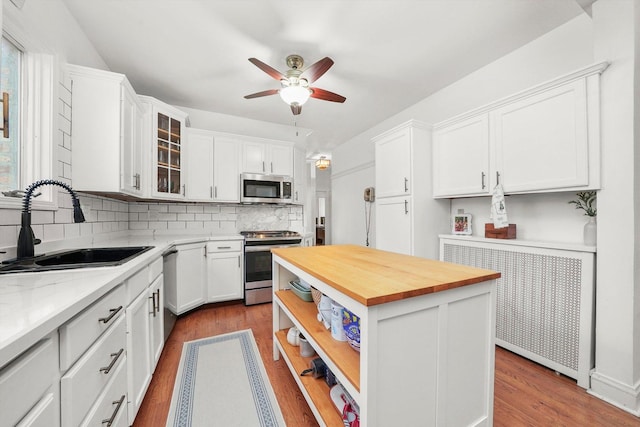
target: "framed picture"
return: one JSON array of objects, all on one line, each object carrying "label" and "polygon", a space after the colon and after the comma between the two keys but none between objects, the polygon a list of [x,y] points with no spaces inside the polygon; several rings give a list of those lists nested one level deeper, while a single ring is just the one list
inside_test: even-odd
[{"label": "framed picture", "polygon": [[472,214],[454,214],[453,217],[453,223],[452,234],[465,235],[472,235]]}]

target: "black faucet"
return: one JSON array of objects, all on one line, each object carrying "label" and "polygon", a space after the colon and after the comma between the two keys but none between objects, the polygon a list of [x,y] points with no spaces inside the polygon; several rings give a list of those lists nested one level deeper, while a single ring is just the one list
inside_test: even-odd
[{"label": "black faucet", "polygon": [[31,225],[31,214],[30,207],[32,195],[35,189],[44,185],[54,185],[62,187],[71,195],[72,199],[74,214],[74,223],[85,222],[85,218],[80,206],[79,200],[77,194],[67,184],[55,180],[47,179],[34,182],[28,187],[23,197],[23,206],[21,220],[21,228],[19,234],[17,246],[17,259],[28,258],[34,256],[34,244],[40,243],[40,239],[35,238]]}]

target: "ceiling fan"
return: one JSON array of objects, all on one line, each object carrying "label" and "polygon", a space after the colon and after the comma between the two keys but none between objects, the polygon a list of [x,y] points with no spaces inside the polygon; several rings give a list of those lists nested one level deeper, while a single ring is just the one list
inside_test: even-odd
[{"label": "ceiling fan", "polygon": [[279,94],[284,101],[289,104],[294,115],[300,115],[302,106],[310,97],[322,100],[343,103],[346,99],[345,97],[326,90],[310,86],[310,84],[314,82],[322,76],[334,64],[333,60],[328,57],[323,58],[303,71],[304,59],[298,55],[289,55],[286,59],[287,66],[290,68],[284,74],[255,58],[249,58],[249,61],[273,78],[277,80],[281,83],[281,89],[271,89],[247,95],[243,98],[248,99],[272,95]]}]

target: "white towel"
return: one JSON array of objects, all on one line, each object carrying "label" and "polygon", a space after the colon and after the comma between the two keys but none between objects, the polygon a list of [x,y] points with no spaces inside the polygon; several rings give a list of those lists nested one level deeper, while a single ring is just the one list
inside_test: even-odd
[{"label": "white towel", "polygon": [[490,217],[493,221],[494,227],[495,229],[507,227],[509,224],[507,216],[504,192],[501,184],[497,184],[493,190],[492,196]]}]

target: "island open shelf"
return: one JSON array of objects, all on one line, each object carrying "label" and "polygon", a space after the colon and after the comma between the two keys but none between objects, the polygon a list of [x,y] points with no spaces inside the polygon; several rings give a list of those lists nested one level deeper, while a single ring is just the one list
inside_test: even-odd
[{"label": "island open shelf", "polygon": [[[359,407],[361,427],[383,427],[391,425],[456,425],[491,426],[493,418],[493,395],[495,344],[495,312],[496,280],[501,274],[493,271],[392,253],[353,245],[332,245],[273,249],[273,309],[274,359],[283,357],[320,425],[325,426],[342,425],[329,396],[329,388],[322,382],[310,382],[298,375],[308,367],[309,361],[299,356],[299,349],[288,344],[286,334],[289,327],[296,325]],[[317,309],[313,303],[305,302],[289,290],[289,282],[297,277],[360,317],[360,354],[351,349],[347,343],[335,340],[317,319]]]},{"label": "island open shelf", "polygon": [[340,370],[347,378],[352,385],[358,390],[360,389],[360,354],[350,347],[346,341],[338,341],[332,338],[330,331],[325,328],[322,323],[318,321],[316,316],[318,312],[314,302],[306,302],[297,297],[293,292],[284,290],[275,292],[276,303],[281,304],[290,312],[306,335],[311,336],[317,345]]},{"label": "island open shelf", "polygon": [[284,359],[292,373],[296,372],[299,374],[294,376],[306,399],[312,402],[315,407],[313,411],[317,418],[320,415],[325,425],[343,427],[342,417],[332,402],[329,396],[330,388],[322,378],[314,378],[311,376],[300,376],[299,373],[308,368],[311,360],[318,356],[306,357],[300,356],[299,347],[290,345],[287,340],[286,336],[287,330],[276,331],[274,343],[279,347]]}]

